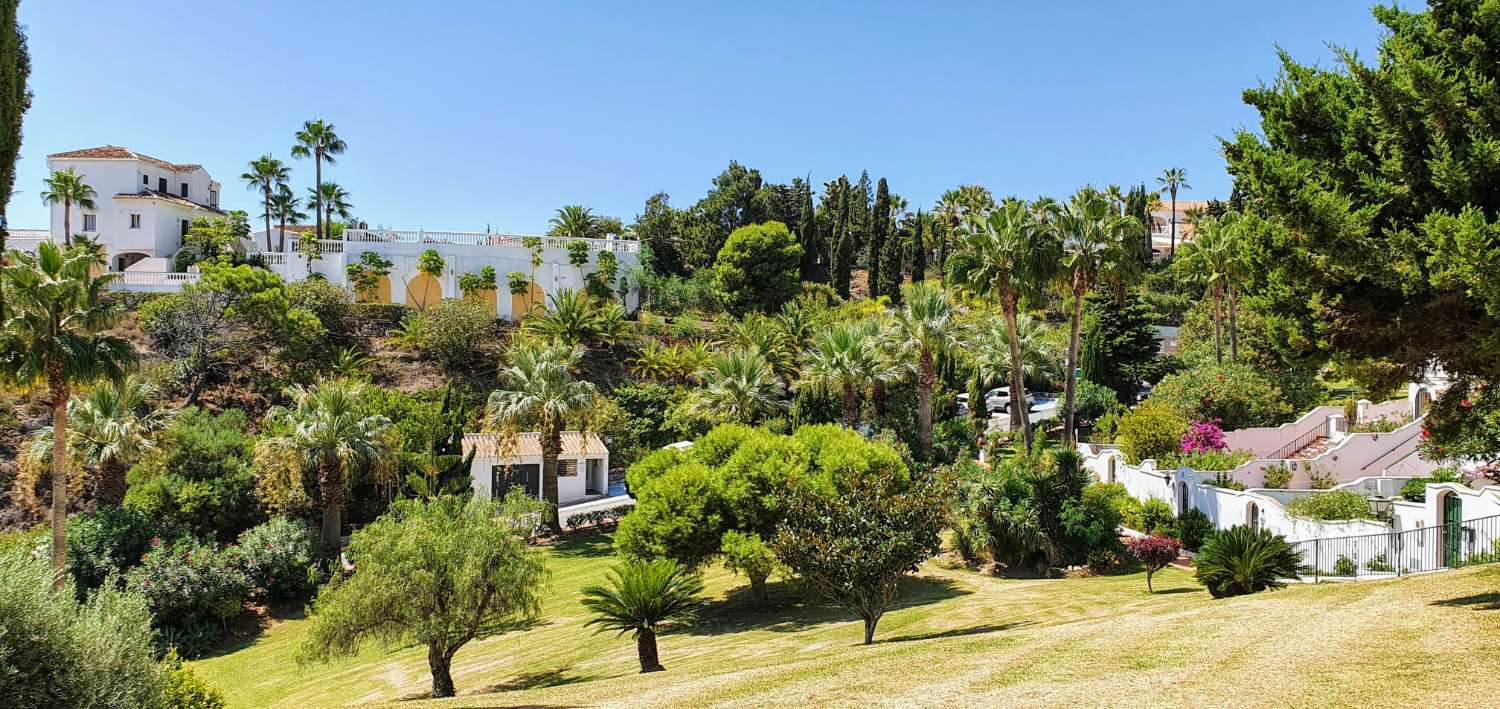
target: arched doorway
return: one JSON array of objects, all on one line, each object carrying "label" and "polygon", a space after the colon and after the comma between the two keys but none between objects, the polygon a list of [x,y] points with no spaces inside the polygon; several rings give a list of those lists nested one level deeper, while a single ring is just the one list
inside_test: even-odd
[{"label": "arched doorway", "polygon": [[532,304],[545,305],[545,292],[539,285],[534,282],[529,286],[529,294],[512,294],[511,305],[511,315],[513,320],[519,320],[529,313]]},{"label": "arched doorway", "polygon": [[1440,515],[1443,561],[1444,566],[1452,567],[1463,560],[1462,502],[1457,494],[1451,491],[1443,491],[1437,501],[1437,509]]},{"label": "arched doorway", "polygon": [[420,273],[407,283],[406,305],[422,309],[444,298],[441,285],[437,279],[426,273]]},{"label": "arched doorway", "polygon": [[356,302],[363,303],[392,304],[392,294],[391,283],[389,277],[382,275],[379,279],[375,287],[372,289],[363,290],[356,293]]},{"label": "arched doorway", "polygon": [[1425,388],[1420,388],[1417,393],[1414,404],[1414,418],[1422,418],[1430,405],[1432,398],[1431,392]]},{"label": "arched doorway", "polygon": [[1179,492],[1180,504],[1176,514],[1180,515],[1187,511],[1190,507],[1189,487],[1187,481],[1181,481],[1179,484]]},{"label": "arched doorway", "polygon": [[148,257],[146,254],[135,252],[118,253],[115,258],[115,271],[124,271],[131,266]]},{"label": "arched doorway", "polygon": [[1255,501],[1247,502],[1245,520],[1248,527],[1253,530],[1258,529],[1260,524],[1260,514],[1259,507]]},{"label": "arched doorway", "polygon": [[1111,483],[1115,482],[1117,459],[1111,456],[1108,460],[1107,480],[1106,482]]}]

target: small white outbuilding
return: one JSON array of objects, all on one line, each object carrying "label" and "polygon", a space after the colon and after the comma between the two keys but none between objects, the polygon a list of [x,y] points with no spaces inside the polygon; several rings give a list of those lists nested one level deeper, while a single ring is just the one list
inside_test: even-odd
[{"label": "small white outbuilding", "polygon": [[[463,452],[467,455],[472,451],[474,455],[471,465],[472,485],[477,494],[494,499],[503,498],[512,486],[521,486],[531,496],[542,498],[541,473],[542,455],[540,435],[533,431],[510,436],[496,433],[470,433],[463,437]],[[562,446],[558,461],[559,506],[563,506],[582,500],[607,495],[609,491],[609,452],[602,439],[593,432],[566,431],[561,434]]]}]

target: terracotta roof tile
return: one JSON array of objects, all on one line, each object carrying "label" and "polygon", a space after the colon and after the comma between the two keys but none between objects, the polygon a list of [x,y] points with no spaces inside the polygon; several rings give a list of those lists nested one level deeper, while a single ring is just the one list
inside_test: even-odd
[{"label": "terracotta roof tile", "polygon": [[144,161],[174,172],[189,172],[202,168],[200,164],[177,164],[142,154],[119,146],[107,145],[98,147],[50,154],[48,158],[73,159],[134,159]]},{"label": "terracotta roof tile", "polygon": [[[541,456],[540,434],[533,432],[525,432],[512,436],[496,433],[471,433],[464,436],[462,448],[465,455],[474,450],[476,458],[517,458]],[[607,450],[601,438],[593,432],[564,431],[562,435],[562,457],[576,457],[604,454]]]},{"label": "terracotta roof tile", "polygon": [[134,193],[120,193],[115,195],[115,199],[157,199],[183,206],[200,209],[219,214],[225,214],[223,210],[207,205],[195,202],[177,195],[153,190],[144,190]]}]

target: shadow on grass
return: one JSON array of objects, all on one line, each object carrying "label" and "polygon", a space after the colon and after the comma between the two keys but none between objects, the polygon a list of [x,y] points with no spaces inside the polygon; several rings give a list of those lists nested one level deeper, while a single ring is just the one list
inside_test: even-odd
[{"label": "shadow on grass", "polygon": [[476,694],[485,694],[562,686],[601,679],[603,676],[570,674],[572,668],[568,665],[554,670],[537,672],[520,675],[505,682],[485,686],[475,691]]},{"label": "shadow on grass", "polygon": [[[730,591],[725,601],[707,606],[697,617],[696,622],[676,632],[698,635],[717,635],[755,629],[792,633],[823,624],[848,622],[857,618],[853,613],[828,601],[805,585],[782,580],[768,583],[767,588],[770,604],[767,608],[754,607],[748,584]],[[900,592],[887,611],[936,603],[971,593],[949,579],[923,576],[904,579],[900,586]]]},{"label": "shadow on grass", "polygon": [[1207,590],[1200,587],[1176,587],[1153,591],[1151,595],[1164,595],[1188,593],[1193,593]]},{"label": "shadow on grass", "polygon": [[611,556],[613,552],[613,539],[611,534],[595,533],[564,535],[562,540],[553,544],[548,547],[553,554],[561,558],[601,558]]},{"label": "shadow on grass", "polygon": [[1493,592],[1435,601],[1430,604],[1436,606],[1461,607],[1468,607],[1474,610],[1487,611],[1500,610],[1500,593]]},{"label": "shadow on grass", "polygon": [[968,636],[999,632],[1034,624],[1034,621],[1017,621],[1003,624],[988,624],[966,628],[953,629],[945,631],[899,636],[876,641],[882,643],[893,643]]},{"label": "shadow on grass", "polygon": [[301,600],[267,607],[249,607],[239,615],[229,620],[226,633],[221,641],[212,648],[193,659],[206,659],[231,654],[248,647],[261,637],[271,626],[280,621],[301,620],[306,617],[305,608]]}]

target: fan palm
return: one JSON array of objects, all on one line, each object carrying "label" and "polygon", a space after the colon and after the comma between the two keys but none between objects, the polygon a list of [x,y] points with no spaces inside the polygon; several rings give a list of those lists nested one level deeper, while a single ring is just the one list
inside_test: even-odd
[{"label": "fan palm", "polygon": [[[134,376],[94,388],[83,396],[73,396],[67,406],[69,456],[81,466],[96,469],[95,496],[101,504],[118,505],[123,501],[126,490],[126,470],[156,447],[156,437],[172,419],[173,412],[153,406],[151,402],[159,392],[155,386]],[[34,432],[27,443],[26,457],[37,462],[45,461],[53,446],[53,426],[48,425]]]},{"label": "fan palm", "polygon": [[1245,267],[1241,247],[1241,235],[1249,223],[1249,218],[1231,212],[1218,219],[1206,218],[1199,221],[1194,240],[1184,243],[1184,259],[1172,265],[1185,280],[1204,286],[1212,300],[1213,306],[1215,355],[1217,362],[1222,363],[1222,323],[1224,306],[1227,300],[1229,315],[1230,360],[1237,363],[1237,293],[1245,278]]},{"label": "fan palm", "polygon": [[270,201],[272,213],[279,222],[279,230],[277,251],[284,253],[286,248],[286,227],[288,223],[295,223],[306,218],[306,214],[300,211],[301,202],[286,185],[278,185],[277,193],[273,194]]},{"label": "fan palm", "polygon": [[1179,189],[1192,189],[1188,183],[1185,169],[1178,167],[1163,169],[1162,174],[1156,178],[1158,183],[1170,193],[1171,207],[1170,217],[1171,225],[1169,258],[1175,258],[1175,249],[1177,241],[1177,216],[1176,203]]},{"label": "fan palm", "polygon": [[1083,188],[1066,203],[1055,209],[1048,227],[1056,232],[1061,248],[1059,277],[1070,292],[1072,299],[1070,334],[1065,372],[1064,439],[1070,445],[1075,442],[1075,399],[1082,310],[1086,294],[1102,280],[1118,286],[1132,281],[1139,275],[1140,263],[1133,252],[1132,240],[1143,227],[1134,217],[1117,214],[1103,194],[1091,188]]},{"label": "fan palm", "polygon": [[[1038,292],[1055,272],[1061,247],[1050,230],[1044,229],[1029,205],[1021,200],[1008,200],[984,217],[972,216],[960,231],[966,256],[955,269],[956,280],[969,290],[998,300],[1005,318],[1011,349],[1010,395],[1024,401],[1025,388],[1019,339],[1016,334],[1021,298]],[[1027,406],[1014,406],[1010,408],[1012,429],[1020,429],[1026,450],[1031,452],[1032,434]]]},{"label": "fan palm", "polygon": [[677,359],[673,347],[665,345],[656,340],[648,340],[637,353],[635,361],[631,366],[632,373],[639,377],[659,382],[671,381],[677,373],[676,363]]},{"label": "fan palm", "polygon": [[273,214],[272,198],[274,189],[289,180],[290,170],[286,165],[269,154],[265,154],[259,158],[248,163],[249,170],[241,175],[241,179],[245,181],[248,189],[261,191],[263,201],[263,210],[265,229],[266,251],[271,251],[271,232],[270,225]]},{"label": "fan palm", "polygon": [[321,536],[323,554],[335,558],[340,551],[341,514],[346,482],[355,470],[387,463],[391,455],[382,436],[391,422],[385,416],[368,413],[365,403],[367,385],[362,382],[345,380],[326,380],[309,387],[293,386],[285,392],[293,402],[291,407],[275,407],[267,415],[268,422],[285,430],[285,434],[265,439],[261,445],[289,456],[302,471],[315,475],[323,508]]},{"label": "fan palm", "polygon": [[603,309],[584,291],[564,288],[548,295],[548,306],[544,314],[526,319],[522,331],[572,347],[584,344],[598,337],[606,330]]},{"label": "fan palm", "polygon": [[794,300],[783,304],[775,319],[777,324],[793,347],[800,349],[811,339],[813,328],[812,320],[809,312]]},{"label": "fan palm", "polygon": [[781,412],[784,407],[783,385],[771,366],[758,351],[738,349],[716,355],[710,366],[700,370],[697,375],[703,386],[694,392],[694,405],[701,411],[744,424],[753,425]]},{"label": "fan palm", "polygon": [[993,197],[987,189],[979,185],[961,185],[960,187],[944,192],[933,209],[934,216],[947,226],[938,240],[938,262],[940,275],[945,271],[948,251],[948,234],[956,230],[971,218],[982,218],[997,206]]},{"label": "fan palm", "polygon": [[541,443],[543,495],[552,506],[547,515],[547,524],[554,533],[561,533],[556,511],[559,500],[557,470],[557,460],[562,448],[561,434],[569,420],[585,420],[593,411],[597,400],[597,390],[591,382],[574,379],[573,373],[583,354],[583,347],[559,342],[544,343],[526,338],[517,338],[507,352],[508,363],[499,373],[500,389],[491,393],[487,403],[486,415],[492,425],[513,436],[529,427],[535,427]]},{"label": "fan palm", "polygon": [[104,265],[104,253],[95,243],[80,239],[80,243],[65,250],[50,242],[40,242],[35,253],[11,252],[11,262],[0,270],[11,303],[7,321],[0,323],[0,378],[25,388],[45,384],[49,392],[55,436],[52,447],[52,557],[56,585],[61,586],[66,568],[67,475],[68,405],[73,387],[81,382],[122,377],[136,357],[128,341],[102,333],[117,322],[121,312],[117,304],[104,301],[104,293],[116,274],[91,275],[91,270]]},{"label": "fan palm", "polygon": [[906,285],[903,289],[904,308],[896,312],[896,330],[903,340],[902,347],[915,355],[918,392],[918,438],[924,455],[930,457],[932,450],[932,400],[936,379],[935,355],[949,350],[957,341],[958,327],[954,317],[957,310],[946,290],[935,284],[923,281]]},{"label": "fan palm", "polygon": [[806,360],[798,386],[837,393],[841,400],[843,425],[852,428],[857,424],[859,415],[859,393],[867,388],[871,382],[871,372],[876,369],[874,361],[875,354],[862,324],[854,323],[839,326],[817,338],[811,351],[807,353]]},{"label": "fan palm", "polygon": [[95,190],[86,183],[81,175],[76,174],[74,168],[70,167],[65,171],[54,171],[44,182],[47,188],[40,194],[44,202],[50,205],[62,204],[64,209],[64,244],[70,246],[72,242],[71,237],[71,210],[75,205],[82,209],[94,210],[95,206],[93,199],[96,195]]},{"label": "fan palm", "polygon": [[321,196],[323,183],[321,170],[324,163],[331,165],[336,164],[335,156],[344,153],[347,148],[346,142],[337,136],[333,124],[319,119],[305,122],[303,128],[295,134],[296,145],[291,148],[291,156],[298,158],[313,158],[315,163],[315,178],[314,191],[315,201],[313,205],[316,222],[315,238],[326,238],[322,214]]},{"label": "fan palm", "polygon": [[[1061,375],[1061,356],[1052,343],[1050,336],[1051,329],[1044,321],[1022,312],[1016,319],[1016,349],[1019,349],[1023,382],[1053,381]],[[995,379],[1007,377],[1012,370],[1012,344],[1009,329],[1003,321],[990,321],[983,324],[966,338],[966,345],[980,374],[984,387]]]},{"label": "fan palm", "polygon": [[332,233],[332,219],[336,215],[345,220],[350,219],[354,205],[349,201],[350,193],[336,183],[332,182],[325,182],[316,190],[309,188],[309,198],[321,204],[324,214],[323,223],[328,233]]},{"label": "fan palm", "polygon": [[659,660],[656,637],[664,623],[689,619],[703,589],[701,578],[679,563],[668,559],[656,559],[649,561],[628,561],[613,568],[606,575],[606,585],[595,585],[583,589],[583,606],[595,615],[585,625],[598,625],[600,631],[615,630],[620,635],[632,633],[637,643],[638,657],[642,673],[665,671]]},{"label": "fan palm", "polygon": [[736,348],[755,352],[770,366],[775,375],[785,382],[789,382],[795,377],[797,370],[795,346],[780,325],[774,320],[759,313],[751,313],[734,325],[728,344]]},{"label": "fan palm", "polygon": [[567,205],[556,210],[555,216],[549,220],[549,226],[548,235],[556,237],[583,238],[596,238],[600,236],[601,228],[600,217],[594,214],[590,208],[582,205]]}]

